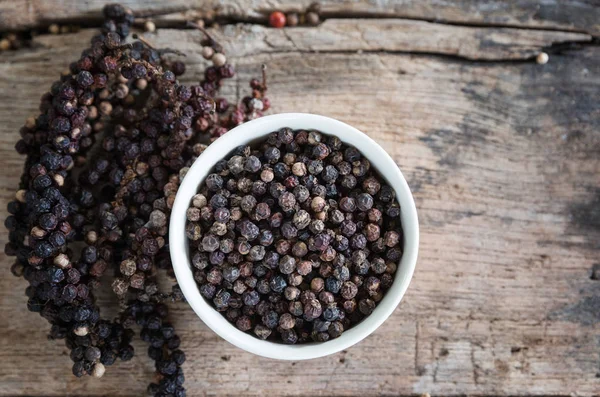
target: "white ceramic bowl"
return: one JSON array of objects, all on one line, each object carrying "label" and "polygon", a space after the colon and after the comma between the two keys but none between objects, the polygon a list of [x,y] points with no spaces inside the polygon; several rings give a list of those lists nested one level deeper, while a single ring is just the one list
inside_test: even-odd
[{"label": "white ceramic bowl", "polygon": [[[215,141],[197,159],[186,175],[178,191],[171,215],[169,235],[170,253],[176,277],[182,291],[190,305],[203,322],[215,332],[230,343],[251,353],[270,358],[288,360],[297,360],[317,358],[341,351],[359,342],[373,332],[390,316],[401,300],[411,280],[416,263],[419,241],[419,229],[415,204],[407,182],[391,157],[373,140],[359,130],[339,121],[327,117],[311,114],[289,113],[267,116],[242,124]],[[401,208],[401,218],[404,239],[403,244],[404,251],[396,273],[394,282],[372,314],[337,338],[326,342],[289,345],[260,340],[239,330],[208,304],[201,295],[194,280],[187,239],[185,233],[186,211],[201,184],[217,162],[229,154],[234,148],[263,138],[270,133],[284,127],[295,129],[314,129],[330,135],[338,136],[343,142],[357,147],[394,189]]]}]

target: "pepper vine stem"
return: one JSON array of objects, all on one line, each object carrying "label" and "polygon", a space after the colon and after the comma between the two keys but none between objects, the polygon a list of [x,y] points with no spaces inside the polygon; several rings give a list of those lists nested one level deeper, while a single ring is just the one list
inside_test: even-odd
[{"label": "pepper vine stem", "polygon": [[137,34],[133,34],[132,37],[133,38],[138,40],[148,47],[155,50],[159,52],[160,55],[168,54],[171,53],[180,56],[186,57],[188,55],[176,49],[169,48],[169,47],[161,49],[156,48],[156,46],[152,45],[146,38]]},{"label": "pepper vine stem", "polygon": [[199,30],[208,38],[210,42],[210,46],[214,48],[215,51],[222,53],[224,52],[223,49],[222,45],[217,42],[208,32],[204,27],[194,22],[188,20],[187,25],[187,26],[195,28]]}]

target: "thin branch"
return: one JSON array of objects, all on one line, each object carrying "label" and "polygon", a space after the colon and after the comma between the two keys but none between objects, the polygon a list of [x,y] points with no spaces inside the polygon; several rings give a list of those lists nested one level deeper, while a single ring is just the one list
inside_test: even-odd
[{"label": "thin branch", "polygon": [[186,57],[187,55],[184,53],[180,51],[175,49],[169,48],[158,49],[153,45],[145,38],[142,36],[137,35],[139,34],[133,34],[132,36],[133,38],[138,40],[148,47],[148,48],[152,49],[156,51],[161,55],[172,53],[177,55]]},{"label": "thin branch", "polygon": [[209,40],[211,45],[217,53],[218,52],[223,53],[223,48],[208,32],[204,27],[194,22],[188,21],[187,26],[195,28],[201,31]]},{"label": "thin branch", "polygon": [[266,72],[267,66],[266,64],[262,64],[262,82],[263,90],[266,91],[267,89],[267,77]]}]

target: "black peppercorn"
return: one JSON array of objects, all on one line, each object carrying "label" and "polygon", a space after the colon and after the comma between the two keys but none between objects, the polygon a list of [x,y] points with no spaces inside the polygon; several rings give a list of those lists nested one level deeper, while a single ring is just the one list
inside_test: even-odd
[{"label": "black peppercorn", "polygon": [[349,280],[350,276],[350,272],[347,266],[340,266],[340,267],[336,267],[333,272],[333,276],[337,279],[341,281],[345,281]]},{"label": "black peppercorn", "polygon": [[285,255],[280,259],[279,264],[279,271],[283,274],[291,274],[295,269],[296,261],[294,257],[287,255]]},{"label": "black peppercorn", "polygon": [[261,230],[259,237],[259,243],[263,246],[271,246],[274,240],[274,237],[271,231],[267,230]]},{"label": "black peppercorn", "polygon": [[299,297],[300,293],[300,292],[299,288],[293,286],[289,286],[285,288],[284,293],[284,297],[288,300],[292,301],[297,299]]},{"label": "black peppercorn", "polygon": [[380,236],[380,228],[377,224],[370,223],[365,226],[365,234],[367,241],[372,242],[376,241]]},{"label": "black peppercorn", "polygon": [[288,240],[293,240],[298,234],[298,230],[296,227],[295,228],[291,222],[285,222],[281,227],[281,233],[284,238]]},{"label": "black peppercorn", "polygon": [[323,251],[329,246],[331,239],[330,235],[325,233],[318,233],[314,238],[314,249],[318,251]]},{"label": "black peppercorn", "polygon": [[402,250],[398,247],[393,247],[388,250],[386,254],[386,258],[390,261],[394,262],[398,262],[400,259],[402,255]]},{"label": "black peppercorn", "polygon": [[303,309],[304,317],[306,320],[310,321],[315,319],[319,317],[322,313],[322,308],[320,302],[316,299],[312,298],[314,299],[308,299],[304,305]]},{"label": "black peppercorn", "polygon": [[327,183],[330,184],[335,182],[338,176],[338,172],[335,166],[329,165],[327,165],[321,175],[322,180]]},{"label": "black peppercorn", "polygon": [[260,297],[257,291],[248,291],[243,294],[242,298],[245,305],[250,306],[254,306],[258,304],[260,300]]},{"label": "black peppercorn", "polygon": [[224,290],[220,290],[216,295],[213,300],[215,307],[218,311],[222,311],[226,310],[229,306],[229,301],[231,297],[230,293]]},{"label": "black peppercorn", "polygon": [[254,332],[257,337],[264,340],[268,338],[271,334],[272,330],[265,326],[260,324],[259,324],[254,327]]},{"label": "black peppercorn", "polygon": [[85,354],[84,355],[86,360],[93,362],[97,361],[101,356],[101,353],[100,349],[96,347],[90,346],[85,350]]},{"label": "black peppercorn", "polygon": [[277,136],[278,141],[282,144],[287,144],[291,143],[294,139],[294,132],[289,128],[283,128],[278,131]]},{"label": "black peppercorn", "polygon": [[330,153],[330,150],[328,146],[322,143],[319,143],[313,147],[312,154],[313,157],[318,160],[322,160],[327,157]]},{"label": "black peppercorn", "polygon": [[370,295],[374,295],[375,294],[379,291],[380,285],[381,283],[379,279],[375,277],[368,277],[365,281],[365,286],[366,290]]},{"label": "black peppercorn", "polygon": [[78,361],[74,363],[72,369],[73,374],[77,377],[82,377],[86,372],[83,361]]},{"label": "black peppercorn", "polygon": [[214,296],[216,292],[216,286],[212,284],[203,284],[199,289],[201,294],[207,299],[212,299]]},{"label": "black peppercorn", "polygon": [[345,212],[350,212],[350,213],[355,211],[357,207],[354,199],[350,197],[344,197],[340,200],[339,207],[340,209]]},{"label": "black peppercorn", "polygon": [[225,223],[230,220],[230,213],[229,209],[225,208],[216,208],[214,212],[213,216],[216,222]]},{"label": "black peppercorn", "polygon": [[367,213],[368,219],[370,222],[378,224],[381,222],[382,218],[382,212],[375,208],[371,208]]},{"label": "black peppercorn", "polygon": [[236,324],[237,328],[243,331],[249,331],[252,327],[252,323],[249,317],[247,316],[241,316],[236,320]]},{"label": "black peppercorn", "polygon": [[228,202],[226,197],[225,197],[221,194],[216,194],[214,195],[213,195],[210,201],[210,204],[212,208],[221,208],[226,206]]},{"label": "black peppercorn", "polygon": [[365,236],[362,234],[356,234],[350,238],[350,244],[352,248],[356,249],[361,250],[365,248],[367,244],[367,240]]},{"label": "black peppercorn", "polygon": [[[274,164],[279,160],[280,156],[281,155],[279,150],[275,147],[272,146],[267,148],[264,152],[264,156],[267,162]],[[268,181],[264,180],[266,181],[264,182],[270,182]]]},{"label": "black peppercorn", "polygon": [[350,299],[343,302],[343,308],[345,312],[349,314],[353,313],[356,309],[356,307],[357,305],[355,300],[354,299]]},{"label": "black peppercorn", "polygon": [[48,231],[50,231],[57,227],[58,221],[57,217],[53,214],[51,213],[47,213],[42,215],[39,219],[39,226]]},{"label": "black peppercorn", "polygon": [[375,308],[375,303],[373,300],[369,299],[363,299],[359,301],[358,306],[359,309],[362,314],[366,315],[370,315],[373,311]]},{"label": "black peppercorn", "polygon": [[379,198],[382,202],[387,203],[391,202],[394,198],[395,194],[393,190],[387,185],[383,185],[380,190],[378,194]]},{"label": "black peppercorn", "polygon": [[372,259],[371,264],[371,270],[376,274],[381,274],[385,272],[387,268],[387,266],[385,262],[382,258],[378,257],[376,257]]},{"label": "black peppercorn", "polygon": [[212,284],[217,285],[221,284],[223,277],[222,271],[219,268],[213,267],[207,274],[206,278],[208,282]]},{"label": "black peppercorn", "polygon": [[371,195],[367,193],[362,193],[357,196],[356,201],[357,207],[359,211],[367,211],[372,208],[373,204],[373,199]]},{"label": "black peppercorn", "polygon": [[334,321],[338,319],[339,317],[339,310],[337,307],[333,306],[328,306],[323,312],[323,318],[327,321]]},{"label": "black peppercorn", "polygon": [[374,176],[370,176],[365,179],[362,184],[363,189],[369,194],[373,196],[377,194],[380,190],[381,186],[380,182]]},{"label": "black peppercorn", "polygon": [[386,246],[392,248],[399,244],[401,236],[397,231],[393,230],[389,231],[387,231],[384,236],[384,241]]},{"label": "black peppercorn", "polygon": [[267,327],[271,329],[276,328],[279,322],[279,318],[278,314],[274,311],[270,310],[272,311],[267,311],[262,317],[262,323]]},{"label": "black peppercorn", "polygon": [[325,286],[326,290],[332,293],[336,294],[340,291],[342,283],[342,282],[334,277],[328,277],[325,281]]},{"label": "black peppercorn", "polygon": [[223,273],[223,278],[227,281],[232,282],[236,281],[240,275],[240,269],[234,266],[228,266],[224,268],[223,267],[222,275]]},{"label": "black peppercorn", "polygon": [[342,323],[338,321],[333,321],[335,322],[332,322],[328,329],[328,332],[331,338],[335,338],[340,337],[344,330],[344,327]]}]

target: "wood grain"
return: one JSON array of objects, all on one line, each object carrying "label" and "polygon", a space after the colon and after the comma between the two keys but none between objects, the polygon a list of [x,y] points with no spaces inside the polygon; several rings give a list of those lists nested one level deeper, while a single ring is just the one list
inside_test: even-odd
[{"label": "wood grain", "polygon": [[[261,54],[269,54],[322,52],[333,53],[362,52],[385,52],[447,55],[471,60],[500,61],[528,60],[552,46],[590,44],[593,36],[580,33],[502,28],[485,28],[442,25],[428,22],[397,19],[330,19],[316,28],[306,27],[290,29],[272,29],[257,25],[242,24],[228,25],[218,29],[209,29],[210,34],[225,48],[227,54],[234,54],[239,57]],[[155,45],[161,45],[184,51],[189,58],[200,59],[202,33],[188,30],[160,29],[156,34],[147,33],[143,36]],[[65,38],[61,36],[46,35],[35,38],[33,45],[59,49],[64,46]],[[93,30],[69,38],[86,42]]]},{"label": "wood grain", "polygon": [[[230,53],[240,56],[253,54],[257,51],[274,53],[291,52],[351,52],[355,51],[372,52],[407,52],[437,54],[455,56],[475,60],[516,60],[533,58],[544,48],[567,43],[589,43],[593,39],[590,35],[578,33],[507,28],[464,27],[401,19],[329,19],[316,28],[304,27],[289,29],[272,29],[254,25],[228,25],[214,33],[220,40],[228,44]],[[189,38],[189,33],[183,31],[179,33]]]},{"label": "wood grain", "polygon": [[[418,1],[396,0],[371,1],[367,0],[326,0],[321,2],[324,17],[359,17],[363,16],[378,17],[396,17],[459,24],[507,26],[586,32],[596,35],[600,34],[600,4],[599,0],[571,1],[549,0],[541,2],[534,0],[487,0],[483,2],[476,0],[449,0],[445,1],[429,0]],[[255,0],[124,0],[119,3],[129,6],[139,15],[156,15],[172,13],[171,21],[202,17],[208,14],[224,19],[231,19],[243,21],[266,21],[266,16],[269,12],[279,9],[286,11],[304,11],[313,0],[273,0],[266,2]],[[102,0],[88,0],[84,2],[76,0],[0,0],[0,30],[9,29],[25,29],[35,27],[43,27],[58,21],[100,21],[100,12],[106,1]]]},{"label": "wood grain", "polygon": [[[293,41],[259,27],[228,27],[219,34],[231,53],[245,56],[233,59],[239,74],[223,91],[231,100],[240,100],[251,76],[258,76],[262,62],[269,66],[270,98],[276,112],[296,111],[326,114],[358,127],[379,142],[399,164],[415,196],[421,224],[421,250],[415,276],[401,305],[386,323],[363,342],[339,354],[306,362],[280,362],[251,356],[220,339],[200,322],[186,303],[176,305],[172,314],[188,358],[185,368],[189,395],[214,395],[357,396],[430,394],[435,395],[596,395],[600,389],[600,282],[589,276],[600,256],[600,107],[600,47],[591,45],[579,50],[553,54],[547,66],[528,62],[476,62],[432,55],[386,53],[382,40],[367,41],[372,48],[361,54],[354,53],[351,32],[335,37],[346,47],[341,51],[323,42],[320,33],[340,24],[358,29],[356,21],[332,21],[317,30],[299,30]],[[154,372],[142,344],[135,344],[138,354],[133,361],[112,366],[102,380],[72,378],[67,352],[60,342],[44,340],[48,327],[44,319],[25,310],[24,281],[8,276],[9,260],[0,253],[4,274],[0,279],[0,396],[64,396],[140,396]],[[73,35],[38,37],[33,48],[4,55],[0,60],[0,209],[13,196],[23,161],[12,149],[24,118],[36,112],[39,98],[64,67],[80,53],[82,40],[93,33],[84,31]],[[199,55],[198,33],[191,31],[161,30],[150,38],[158,45],[178,46],[188,52],[185,82],[196,81],[205,63]],[[550,35],[534,39],[528,34],[511,38],[504,53],[517,53],[522,43],[534,49],[547,45]],[[392,31],[389,43],[402,51],[401,39]],[[446,43],[432,50],[438,54],[453,53]],[[100,293],[101,306],[110,306],[111,294]],[[0,243],[6,242],[7,233],[0,229]],[[317,54],[310,45],[326,46]],[[257,37],[242,37],[255,30]]]}]

